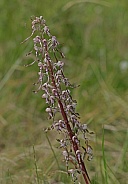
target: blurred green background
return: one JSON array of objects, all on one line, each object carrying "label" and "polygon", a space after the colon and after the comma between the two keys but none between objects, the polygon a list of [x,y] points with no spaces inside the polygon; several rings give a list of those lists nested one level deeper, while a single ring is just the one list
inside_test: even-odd
[{"label": "blurred green background", "polygon": [[110,0],[106,1],[94,0],[87,1],[65,0],[10,0],[0,0],[0,101],[0,184],[7,184],[15,183],[23,184],[34,183],[55,184],[72,183],[71,179],[67,176],[66,171],[61,154],[61,150],[57,149],[57,144],[56,140],[59,136],[54,131],[47,134],[57,157],[61,169],[58,168],[55,158],[43,129],[51,124],[45,112],[45,103],[41,98],[41,92],[36,95],[31,92],[35,88],[32,84],[37,81],[37,68],[35,65],[31,67],[25,68],[24,64],[31,62],[32,58],[26,58],[25,54],[31,50],[32,46],[32,42],[27,42],[21,45],[21,42],[30,35],[31,29],[31,16],[38,16],[43,15],[53,35],[55,35],[61,44],[62,49],[66,56],[65,63],[65,73],[72,83],[80,84],[80,87],[73,90],[72,94],[78,103],[77,110],[81,116],[81,122],[88,123],[88,128],[96,133],[90,137],[90,143],[93,147],[94,157],[91,163],[85,160],[92,183],[99,184],[126,184],[128,180],[128,133],[127,129],[128,115],[128,0]]}]

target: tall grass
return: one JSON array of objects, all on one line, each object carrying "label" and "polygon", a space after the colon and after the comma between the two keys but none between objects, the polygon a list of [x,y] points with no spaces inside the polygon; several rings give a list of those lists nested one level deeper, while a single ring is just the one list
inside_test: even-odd
[{"label": "tall grass", "polygon": [[[89,122],[89,128],[95,131],[96,137],[91,140],[93,144],[94,156],[93,161],[87,165],[93,183],[102,183],[102,178],[103,164],[102,160],[103,156],[102,143],[102,127],[104,124],[104,148],[105,158],[107,162],[107,172],[110,184],[117,183],[125,184],[127,180],[128,165],[127,164],[128,147],[127,142],[127,126],[128,116],[127,112],[128,108],[128,85],[127,81],[128,75],[127,63],[128,57],[128,47],[127,42],[128,38],[127,34],[128,30],[127,21],[128,14],[127,9],[127,0],[117,1],[113,0],[109,2],[109,7],[98,4],[90,3],[79,3],[67,9],[63,8],[70,2],[67,0],[57,1],[51,6],[52,1],[48,0],[38,1],[39,0],[21,1],[10,1],[0,0],[1,9],[0,50],[1,57],[0,68],[0,78],[2,83],[1,87],[0,104],[0,179],[2,184],[7,183],[34,183],[36,174],[34,169],[33,144],[36,152],[37,164],[39,168],[38,173],[40,178],[47,183],[58,182],[71,183],[71,181],[64,172],[52,172],[58,169],[50,147],[42,130],[45,128],[47,123],[46,116],[43,112],[45,108],[40,100],[40,95],[34,95],[30,92],[33,90],[32,82],[36,80],[35,66],[30,71],[22,66],[27,63],[21,59],[21,64],[14,68],[11,74],[10,70],[18,59],[22,58],[24,47],[19,44],[30,32],[30,23],[29,18],[33,15],[44,15],[53,33],[57,26],[56,35],[62,45],[61,48],[66,55],[65,65],[65,71],[73,84],[74,80],[77,84],[81,84],[77,91],[71,93],[78,102],[77,111],[80,112],[82,122]],[[58,152],[56,142],[55,133],[49,134],[49,139],[54,141],[54,149],[58,157],[61,158]],[[30,50],[32,45],[26,44],[26,50]],[[63,162],[60,162],[61,168],[64,168]],[[72,66],[72,70],[67,70]]]}]

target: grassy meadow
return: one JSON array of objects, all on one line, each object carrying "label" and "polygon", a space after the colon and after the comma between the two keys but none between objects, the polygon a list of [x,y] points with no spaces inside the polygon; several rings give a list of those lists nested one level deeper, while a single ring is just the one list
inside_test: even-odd
[{"label": "grassy meadow", "polygon": [[[31,16],[38,16],[42,15],[45,19],[53,35],[55,35],[61,44],[61,48],[65,55],[65,75],[69,78],[71,83],[80,84],[80,86],[72,91],[73,98],[78,102],[77,109],[81,117],[81,122],[88,124],[89,130],[94,131],[95,135],[89,135],[90,143],[93,148],[94,157],[92,161],[85,160],[92,184],[124,184],[128,183],[128,90],[128,0],[85,0],[81,1],[75,0],[15,0],[0,0],[0,70],[0,184],[72,184],[71,178],[66,173],[66,168],[56,139],[61,136],[54,131],[50,132],[46,135],[43,130],[51,124],[45,112],[46,107],[45,102],[41,97],[41,92],[33,94],[32,90],[36,88],[32,84],[37,81],[37,76],[38,69],[36,65],[26,68],[24,65],[33,61],[33,58],[25,56],[33,47],[31,40],[21,45],[20,43],[31,34]],[[82,177],[80,180],[83,183]]]}]

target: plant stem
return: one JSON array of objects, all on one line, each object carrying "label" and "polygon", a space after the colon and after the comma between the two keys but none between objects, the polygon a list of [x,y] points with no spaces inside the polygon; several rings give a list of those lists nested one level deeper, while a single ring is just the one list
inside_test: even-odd
[{"label": "plant stem", "polygon": [[[73,133],[70,125],[65,111],[62,103],[60,99],[60,97],[58,92],[57,92],[58,94],[59,99],[58,97],[57,101],[58,99],[58,103],[60,107],[61,113],[62,115],[67,128],[68,134],[72,143],[73,147],[77,160],[77,161],[82,172],[82,174],[86,184],[89,184],[90,183],[90,179],[88,174],[84,163],[81,156],[80,155],[80,160],[78,157],[76,153],[79,148],[76,142],[72,139],[75,134]],[[55,81],[53,70],[52,66],[50,61],[48,60],[49,67],[51,79],[52,82],[54,87],[56,90],[57,91],[57,88]]]}]

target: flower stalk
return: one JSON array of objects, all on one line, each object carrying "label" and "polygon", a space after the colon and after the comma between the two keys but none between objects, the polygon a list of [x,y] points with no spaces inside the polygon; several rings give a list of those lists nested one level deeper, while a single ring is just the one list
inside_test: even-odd
[{"label": "flower stalk", "polygon": [[[73,133],[69,123],[68,120],[67,116],[64,110],[63,105],[61,102],[60,97],[59,97],[58,102],[58,103],[60,107],[61,113],[62,115],[67,128],[70,139],[72,142],[73,147],[77,160],[78,163],[81,169],[84,179],[86,183],[87,184],[91,183],[90,182],[90,179],[88,174],[84,163],[81,157],[80,151],[78,154],[79,149],[77,144],[76,141],[73,140],[73,136],[75,136],[75,134]],[[57,89],[54,78],[53,70],[50,62],[49,61],[49,66],[51,73],[51,79],[54,86],[56,90],[57,90]],[[59,96],[59,93],[58,95]]]},{"label": "flower stalk", "polygon": [[[73,180],[75,184],[78,180],[78,174],[82,174],[86,184],[90,184],[91,183],[84,161],[84,157],[87,157],[88,161],[92,159],[92,148],[88,143],[88,139],[86,135],[89,132],[87,128],[87,124],[82,124],[79,120],[79,115],[76,111],[76,107],[77,103],[72,97],[70,93],[70,89],[76,86],[71,85],[69,81],[65,76],[63,70],[64,63],[62,59],[64,58],[64,54],[58,49],[59,43],[55,36],[51,35],[50,31],[45,21],[42,16],[35,18],[32,22],[32,33],[27,39],[22,42],[23,43],[29,39],[37,33],[37,35],[33,39],[34,45],[34,49],[30,53],[35,52],[36,60],[25,66],[30,66],[37,62],[39,69],[38,75],[39,75],[38,81],[35,85],[39,84],[38,88],[35,92],[36,94],[39,90],[43,90],[42,98],[44,98],[46,102],[47,106],[46,111],[49,115],[49,119],[52,119],[52,123],[51,127],[47,128],[46,131],[50,130],[55,129],[59,132],[63,133],[63,139],[57,139],[63,151],[62,152],[67,168],[67,173],[72,176],[72,180]],[[56,116],[57,113],[61,113],[62,119],[57,119]],[[58,59],[58,53],[60,54],[61,60]],[[83,140],[79,138],[82,133]],[[84,146],[81,142],[84,140]],[[69,164],[70,161],[70,166]]]}]

